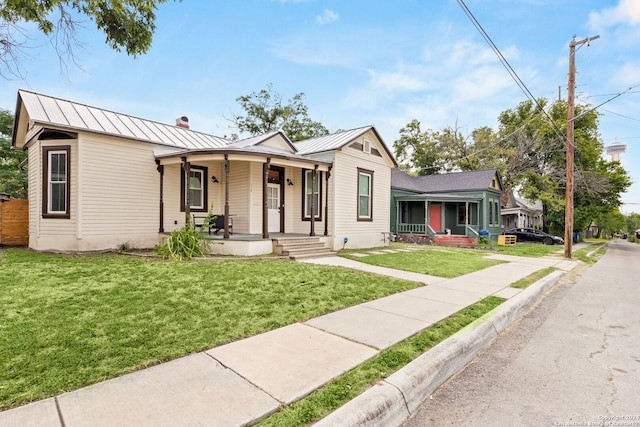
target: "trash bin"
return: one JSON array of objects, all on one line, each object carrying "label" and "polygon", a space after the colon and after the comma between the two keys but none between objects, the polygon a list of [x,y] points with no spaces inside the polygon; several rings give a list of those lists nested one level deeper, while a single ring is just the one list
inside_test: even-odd
[{"label": "trash bin", "polygon": [[573,243],[578,243],[579,241],[579,232],[573,232]]}]

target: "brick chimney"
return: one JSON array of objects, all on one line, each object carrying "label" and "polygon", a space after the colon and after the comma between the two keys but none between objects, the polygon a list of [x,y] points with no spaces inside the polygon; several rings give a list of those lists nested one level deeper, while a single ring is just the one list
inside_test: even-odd
[{"label": "brick chimney", "polygon": [[189,129],[188,117],[184,116],[182,116],[176,119],[176,126],[179,127],[186,129]]}]

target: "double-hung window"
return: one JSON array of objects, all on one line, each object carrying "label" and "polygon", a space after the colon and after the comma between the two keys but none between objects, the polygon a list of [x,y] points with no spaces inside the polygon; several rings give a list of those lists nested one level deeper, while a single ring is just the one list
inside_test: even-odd
[{"label": "double-hung window", "polygon": [[[190,166],[189,171],[188,190],[190,211],[202,212],[207,211],[207,205],[208,201],[207,192],[207,168],[198,166]],[[183,172],[181,182],[181,192],[183,200],[182,206],[186,205],[187,200],[185,191],[184,174]]]},{"label": "double-hung window", "polygon": [[311,203],[313,200],[314,220],[321,220],[321,205],[322,199],[321,195],[322,187],[322,172],[318,170],[314,179],[312,179],[313,174],[313,170],[303,170],[304,201],[303,219],[308,221],[311,217]]},{"label": "double-hung window", "polygon": [[43,158],[44,162],[43,166],[43,216],[48,217],[69,218],[69,214],[70,194],[69,190],[70,162],[70,146],[43,147]]},{"label": "double-hung window", "polygon": [[373,219],[372,210],[373,186],[373,171],[370,171],[358,168],[358,208],[357,219],[360,221],[369,221]]},{"label": "double-hung window", "polygon": [[189,193],[190,207],[193,209],[200,209],[204,208],[204,188],[203,190],[204,182],[204,172],[201,170],[195,169],[190,170],[189,183]]}]

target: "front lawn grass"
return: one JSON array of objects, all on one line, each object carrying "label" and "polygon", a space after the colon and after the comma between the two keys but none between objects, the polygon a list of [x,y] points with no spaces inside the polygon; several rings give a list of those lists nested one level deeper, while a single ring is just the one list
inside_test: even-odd
[{"label": "front lawn grass", "polygon": [[[371,254],[364,257],[358,257],[351,254],[355,251],[340,251],[338,255],[372,265],[397,269],[430,275],[446,278],[456,277],[502,263],[502,261],[482,259],[488,254],[484,251],[469,249],[443,247],[438,246],[411,246],[417,250],[409,252],[404,252],[377,254]],[[402,248],[403,246],[394,244],[391,248]]]},{"label": "front lawn grass", "polygon": [[416,283],[344,269],[278,260],[176,262],[111,254],[89,255],[46,254],[17,249],[0,251],[0,382],[0,410],[71,390],[171,359],[317,316],[332,311],[416,287]]},{"label": "front lawn grass", "polygon": [[324,417],[365,391],[373,384],[387,377],[413,360],[429,349],[448,338],[463,328],[501,304],[504,300],[494,296],[489,296],[441,321],[412,337],[385,350],[376,356],[334,380],[305,398],[287,407],[259,423],[259,427],[290,427],[307,425]]},{"label": "front lawn grass", "polygon": [[528,257],[539,257],[562,253],[564,247],[561,245],[546,245],[539,243],[520,242],[514,245],[499,246],[493,242],[490,247],[498,252],[498,253],[508,255]]}]

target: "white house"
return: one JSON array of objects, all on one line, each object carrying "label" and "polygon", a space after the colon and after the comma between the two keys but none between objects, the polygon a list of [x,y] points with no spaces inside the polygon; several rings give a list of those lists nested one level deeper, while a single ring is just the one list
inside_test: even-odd
[{"label": "white house", "polygon": [[368,126],[294,143],[280,130],[239,141],[233,141],[189,129],[187,117],[180,118],[175,126],[135,117],[19,89],[12,143],[14,148],[28,150],[29,192],[29,247],[42,251],[93,251],[113,249],[123,244],[140,248],[150,248],[160,244],[167,233],[183,226],[188,217],[205,214],[211,209],[224,220],[219,237],[224,244],[212,246],[214,252],[241,255],[272,253],[272,238],[287,236],[316,236],[330,249],[352,248],[382,246],[387,244],[391,171],[397,165],[375,128]]},{"label": "white house", "polygon": [[507,190],[503,195],[501,202],[502,206],[501,216],[503,225],[506,230],[514,228],[542,228],[543,222],[543,208],[542,203],[539,199],[534,201],[515,197],[512,190]]}]

